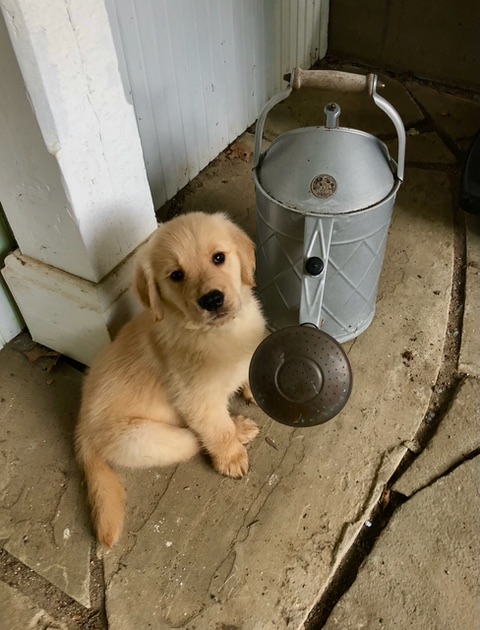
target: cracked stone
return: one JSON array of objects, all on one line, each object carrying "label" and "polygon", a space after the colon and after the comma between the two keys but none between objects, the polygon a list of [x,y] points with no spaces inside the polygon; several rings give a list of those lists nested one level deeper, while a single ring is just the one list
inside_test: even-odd
[{"label": "cracked stone", "polygon": [[0,626],[6,630],[24,630],[28,629],[49,630],[68,630],[65,624],[58,622],[42,609],[36,606],[36,604],[30,599],[5,583],[0,580]]},{"label": "cracked stone", "polygon": [[[429,132],[416,135],[407,135],[406,146],[406,161],[419,164],[423,163],[452,164],[456,162],[456,158],[449,150],[437,134],[432,132]],[[398,148],[398,141],[386,142],[391,155],[396,157]]]},{"label": "cracked stone", "polygon": [[429,484],[442,475],[454,465],[467,457],[473,452],[480,448],[480,409],[479,405],[480,397],[480,382],[472,378],[464,381],[458,389],[447,413],[440,423],[433,437],[422,452],[414,461],[394,486],[394,490],[408,496]]},{"label": "cracked stone", "polygon": [[480,103],[475,101],[452,95],[442,93],[435,89],[411,82],[413,83],[407,83],[408,91],[418,100],[432,118],[447,135],[456,140],[463,138],[471,138],[478,132],[480,125]]},{"label": "cracked stone", "polygon": [[466,275],[465,298],[459,365],[460,372],[478,377],[480,376],[480,261],[480,216],[465,214],[466,228]]},{"label": "cracked stone", "polygon": [[418,628],[426,630],[457,630],[461,628],[478,628],[480,624],[480,572],[478,562],[480,551],[480,491],[478,483],[480,460],[479,456],[462,464],[452,472],[416,494],[398,509],[377,541],[371,553],[360,569],[355,582],[336,605],[323,628],[327,630],[357,630],[364,627],[368,630]]},{"label": "cracked stone", "polygon": [[[80,487],[80,475],[72,458],[72,434],[82,375],[66,365],[49,374],[32,364],[15,348],[16,341],[3,349],[0,365],[0,424],[0,536],[3,548],[83,605],[89,606],[89,572],[90,544],[88,518],[83,491]],[[54,385],[47,385],[45,381],[55,373]]]}]

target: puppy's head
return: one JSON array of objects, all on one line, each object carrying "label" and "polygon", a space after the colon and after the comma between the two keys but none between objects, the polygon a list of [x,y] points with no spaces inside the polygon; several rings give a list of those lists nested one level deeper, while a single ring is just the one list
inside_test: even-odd
[{"label": "puppy's head", "polygon": [[235,317],[241,308],[243,287],[254,287],[255,257],[254,245],[246,234],[223,215],[195,212],[180,216],[160,226],[152,237],[144,255],[137,268],[136,283],[137,292],[144,306],[150,309],[157,321],[167,316],[182,320],[187,328],[201,328],[205,326],[217,326]]}]

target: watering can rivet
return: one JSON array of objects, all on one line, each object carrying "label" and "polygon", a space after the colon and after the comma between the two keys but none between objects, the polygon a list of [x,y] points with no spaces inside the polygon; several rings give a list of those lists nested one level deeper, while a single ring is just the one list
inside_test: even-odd
[{"label": "watering can rivet", "polygon": [[305,269],[308,274],[312,276],[317,276],[323,271],[324,267],[324,263],[322,259],[313,255],[312,257],[308,258],[305,265]]}]

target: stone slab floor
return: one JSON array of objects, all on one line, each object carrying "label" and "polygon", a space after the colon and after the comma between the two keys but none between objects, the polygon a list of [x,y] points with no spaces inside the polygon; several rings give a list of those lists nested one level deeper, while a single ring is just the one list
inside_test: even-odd
[{"label": "stone slab floor", "polygon": [[[363,628],[454,630],[479,626],[479,392],[480,362],[478,349],[480,233],[477,217],[465,217],[459,206],[460,175],[465,153],[480,124],[480,102],[419,82],[390,79],[383,93],[399,111],[407,128],[407,170],[394,211],[374,322],[364,334],[345,346],[354,372],[354,389],[347,407],[332,421],[316,428],[294,429],[279,424],[237,399],[231,404],[237,412],[251,414],[261,426],[261,434],[250,448],[251,471],[241,482],[220,477],[201,456],[179,467],[122,473],[127,487],[128,511],[124,536],[117,548],[107,553],[97,547],[92,536],[84,488],[72,454],[72,437],[83,375],[80,367],[35,345],[25,332],[0,352],[0,630],[52,629],[131,630],[258,630]],[[252,234],[255,230],[254,186],[251,176],[253,135],[247,132],[162,209],[169,216],[192,210],[226,211]],[[342,95],[305,90],[275,108],[265,128],[265,143],[294,126],[323,124],[323,106],[335,98],[342,107],[341,125],[368,130],[386,141],[393,155],[397,152],[393,126],[365,95]]]}]

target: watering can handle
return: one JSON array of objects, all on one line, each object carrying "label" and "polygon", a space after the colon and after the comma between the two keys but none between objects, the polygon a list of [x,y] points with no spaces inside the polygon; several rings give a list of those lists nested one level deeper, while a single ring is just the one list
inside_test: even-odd
[{"label": "watering can handle", "polygon": [[[374,74],[364,75],[332,70],[304,70],[300,68],[294,68],[292,73],[284,75],[284,80],[289,82],[291,86],[294,90],[301,88],[312,88],[324,90],[333,90],[341,92],[360,92],[367,91],[371,94]],[[378,86],[383,88],[383,85]]]},{"label": "watering can handle", "polygon": [[351,73],[329,70],[304,70],[300,68],[295,68],[292,73],[284,76],[285,80],[289,81],[289,88],[271,98],[262,111],[257,121],[254,154],[253,169],[258,166],[261,156],[261,147],[263,135],[263,130],[267,115],[273,107],[288,97],[293,89],[298,89],[302,87],[307,87],[326,90],[330,89],[343,92],[368,92],[378,107],[390,118],[394,125],[397,133],[398,141],[397,170],[396,177],[402,182],[404,178],[404,172],[406,141],[405,127],[402,120],[397,112],[391,104],[377,93],[377,87],[384,87],[375,74],[361,75]]}]

